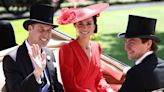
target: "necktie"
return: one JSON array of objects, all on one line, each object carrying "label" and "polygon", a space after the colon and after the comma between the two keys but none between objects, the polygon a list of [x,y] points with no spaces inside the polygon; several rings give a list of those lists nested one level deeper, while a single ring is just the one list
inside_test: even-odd
[{"label": "necktie", "polygon": [[50,87],[50,81],[49,81],[47,73],[45,69],[44,70],[43,74],[44,72],[44,78],[42,78],[43,84],[41,87],[41,92],[48,92],[48,88]]}]

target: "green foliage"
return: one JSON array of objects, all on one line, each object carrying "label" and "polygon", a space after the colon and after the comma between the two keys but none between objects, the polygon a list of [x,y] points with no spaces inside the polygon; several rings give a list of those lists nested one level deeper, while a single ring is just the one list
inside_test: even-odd
[{"label": "green foliage", "polygon": [[[119,10],[108,12],[106,12],[102,13],[102,17],[100,19],[101,30],[99,34],[101,35],[100,38],[101,36],[100,42],[102,42],[102,47],[104,52],[113,57],[117,59],[126,63],[126,64],[133,65],[133,62],[128,60],[126,52],[124,50],[124,39],[121,39],[117,38],[117,34],[121,32],[125,32],[128,20],[128,15],[130,14],[134,15],[138,15],[142,16],[155,18],[157,19],[157,23],[156,30],[157,36],[159,36],[161,40],[163,40],[164,34],[164,26],[162,26],[164,23],[163,14],[164,16],[164,6],[154,6],[152,7],[146,7],[127,9],[123,10]],[[159,46],[159,50],[157,53],[160,58],[164,59],[164,41],[162,41]]]},{"label": "green foliage", "polygon": [[27,37],[28,33],[23,27],[23,21],[24,23],[25,19],[20,19],[22,20],[17,20],[11,21],[12,26],[13,26],[16,39],[16,43],[19,44],[21,44]]},{"label": "green foliage", "polygon": [[[163,19],[164,11],[164,6],[153,6],[151,7],[144,7],[128,9],[111,11],[106,11],[102,13],[98,19],[98,34],[93,37],[94,40],[100,42],[102,46],[103,53],[105,53],[129,65],[133,65],[133,62],[128,60],[126,52],[124,50],[124,39],[121,39],[117,38],[117,34],[121,32],[125,32],[128,20],[128,15],[130,14],[144,16],[148,17],[157,18],[158,19],[156,28],[157,36],[158,36],[163,40],[164,36],[164,25],[163,27],[164,21],[164,17]],[[23,41],[27,36],[27,31],[24,30],[22,26],[22,24],[24,20],[16,20],[11,22],[14,27],[15,32],[16,36],[16,39],[18,44],[21,44]],[[75,30],[73,26],[73,25],[69,24],[71,25],[59,26],[58,30],[59,30],[73,37],[76,37]],[[157,53],[160,58],[164,59],[164,41],[162,41],[160,45],[159,46],[159,50]]]}]

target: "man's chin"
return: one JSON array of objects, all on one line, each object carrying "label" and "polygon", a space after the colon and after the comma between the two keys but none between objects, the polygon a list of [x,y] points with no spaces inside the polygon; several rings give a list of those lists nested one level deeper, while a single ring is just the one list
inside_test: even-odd
[{"label": "man's chin", "polygon": [[47,43],[43,43],[38,46],[42,47],[46,47],[47,45]]},{"label": "man's chin", "polygon": [[129,60],[135,60],[131,57],[128,57]]}]

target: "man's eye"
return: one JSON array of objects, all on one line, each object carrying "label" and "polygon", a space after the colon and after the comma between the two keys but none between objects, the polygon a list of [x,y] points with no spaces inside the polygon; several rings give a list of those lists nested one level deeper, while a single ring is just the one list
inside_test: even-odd
[{"label": "man's eye", "polygon": [[89,23],[87,25],[89,26],[93,24]]},{"label": "man's eye", "polygon": [[43,29],[39,29],[40,34],[41,33],[45,31]]},{"label": "man's eye", "polygon": [[134,45],[134,43],[130,43],[130,45]]},{"label": "man's eye", "polygon": [[48,31],[47,29],[47,32],[51,32],[52,30],[53,29],[49,29]]},{"label": "man's eye", "polygon": [[41,32],[43,32],[43,30],[38,30]]}]

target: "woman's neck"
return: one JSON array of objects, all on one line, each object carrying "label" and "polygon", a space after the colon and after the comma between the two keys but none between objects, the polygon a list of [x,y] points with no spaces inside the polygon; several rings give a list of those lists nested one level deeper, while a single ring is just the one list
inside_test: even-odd
[{"label": "woman's neck", "polygon": [[90,39],[85,38],[87,39],[83,39],[77,38],[77,40],[80,45],[83,49],[88,49],[88,48],[90,44],[89,45]]},{"label": "woman's neck", "polygon": [[87,56],[89,61],[91,61],[92,53],[91,52],[91,48],[90,39],[77,39],[77,40],[81,47],[83,49]]}]

